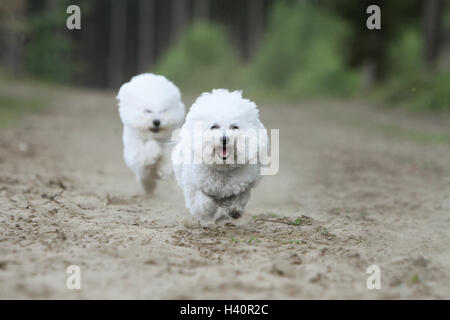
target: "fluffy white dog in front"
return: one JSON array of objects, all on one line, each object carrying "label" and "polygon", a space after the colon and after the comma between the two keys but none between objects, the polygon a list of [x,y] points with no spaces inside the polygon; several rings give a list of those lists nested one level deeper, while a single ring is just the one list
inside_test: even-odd
[{"label": "fluffy white dog in front", "polygon": [[122,85],[117,96],[119,107],[119,114],[124,126],[123,130],[124,158],[126,164],[136,177],[138,182],[147,194],[151,194],[156,186],[157,179],[165,178],[171,174],[172,168],[170,161],[170,155],[172,147],[170,140],[173,130],[177,128],[182,124],[185,113],[185,107],[181,100],[180,90],[170,81],[163,76],[147,73],[133,77],[129,82]]},{"label": "fluffy white dog in front", "polygon": [[259,112],[255,103],[242,97],[242,91],[230,92],[224,89],[218,89],[208,93],[203,93],[193,104],[180,131],[179,140],[172,153],[172,160],[176,179],[184,194],[186,205],[192,215],[198,218],[201,222],[212,223],[231,218],[235,219],[241,217],[249,199],[251,190],[260,178],[260,172],[259,149],[267,150],[268,139],[266,130],[259,119]]}]

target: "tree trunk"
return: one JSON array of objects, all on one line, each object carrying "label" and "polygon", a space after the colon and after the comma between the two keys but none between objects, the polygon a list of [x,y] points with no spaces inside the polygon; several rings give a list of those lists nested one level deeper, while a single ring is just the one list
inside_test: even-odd
[{"label": "tree trunk", "polygon": [[441,36],[442,22],[443,0],[428,0],[424,1],[423,22],[424,50],[424,60],[426,65],[429,70],[433,70],[436,64],[439,54]]},{"label": "tree trunk", "polygon": [[176,41],[181,34],[184,30],[187,24],[188,20],[188,8],[186,0],[172,0],[172,16],[171,37],[172,41]]},{"label": "tree trunk", "polygon": [[247,28],[248,32],[247,41],[248,45],[247,50],[247,56],[251,57],[256,50],[258,46],[260,40],[263,33],[264,23],[264,0],[248,0],[248,23]]},{"label": "tree trunk", "polygon": [[154,61],[154,57],[155,33],[154,27],[155,21],[155,5],[154,0],[139,0],[139,32],[138,55],[138,68],[139,72],[148,71]]},{"label": "tree trunk", "polygon": [[108,77],[109,86],[116,88],[123,82],[124,73],[126,42],[126,1],[118,0],[113,0],[111,3],[111,17],[110,26],[109,49],[109,56]]},{"label": "tree trunk", "polygon": [[1,20],[0,27],[4,30],[0,30],[3,39],[0,44],[0,45],[4,46],[3,59],[3,63],[6,69],[13,74],[17,75],[23,72],[25,25],[25,4],[24,0],[14,1],[11,0],[2,5],[0,15]]},{"label": "tree trunk", "polygon": [[210,10],[210,0],[195,0],[194,3],[194,20],[197,22],[202,22],[207,21],[209,20]]}]

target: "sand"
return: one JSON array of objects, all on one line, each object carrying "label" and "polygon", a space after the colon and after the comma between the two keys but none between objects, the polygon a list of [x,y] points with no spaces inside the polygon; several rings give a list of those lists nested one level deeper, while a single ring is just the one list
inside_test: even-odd
[{"label": "sand", "polygon": [[[27,117],[14,127],[0,130],[0,298],[27,299],[131,299],[381,299],[450,298],[450,143],[438,137],[450,135],[448,116],[422,116],[355,103],[321,101],[292,104],[259,103],[261,116],[266,128],[280,128],[280,170],[275,176],[266,176],[254,190],[244,218],[219,226],[201,227],[185,209],[181,192],[173,179],[160,183],[153,197],[143,195],[122,159],[121,127],[113,91],[77,90],[16,83],[1,86],[1,94],[29,96],[47,96],[49,107],[45,112]],[[69,290],[66,286],[68,265],[78,265],[81,271],[81,290]],[[367,289],[367,267],[377,265],[380,269],[381,289]]]}]

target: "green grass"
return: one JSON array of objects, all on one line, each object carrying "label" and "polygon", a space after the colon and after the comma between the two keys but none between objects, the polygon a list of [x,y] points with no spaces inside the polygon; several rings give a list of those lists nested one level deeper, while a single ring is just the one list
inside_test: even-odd
[{"label": "green grass", "polygon": [[261,241],[255,236],[251,236],[249,240],[247,240],[247,243],[251,245],[253,243],[260,243]]},{"label": "green grass", "polygon": [[242,241],[236,238],[232,237],[231,237],[231,242],[234,243],[239,243]]},{"label": "green grass", "polygon": [[297,244],[297,245],[301,244],[305,244],[306,242],[302,240],[286,240],[288,241],[283,241],[283,244]]},{"label": "green grass", "polygon": [[337,236],[335,235],[330,233],[326,227],[322,227],[321,231],[322,235],[323,235],[328,238],[334,238]]},{"label": "green grass", "polygon": [[413,275],[410,280],[411,282],[412,283],[416,283],[420,281],[418,280],[420,280],[418,275],[416,274],[417,275]]},{"label": "green grass", "polygon": [[0,127],[10,127],[15,123],[22,117],[27,114],[40,111],[44,108],[44,104],[42,100],[17,97],[7,96],[0,96]]},{"label": "green grass", "polygon": [[393,125],[379,125],[379,129],[388,135],[397,137],[418,142],[429,143],[439,143],[450,144],[450,135],[436,133],[426,132],[400,128]]},{"label": "green grass", "polygon": [[242,240],[237,238],[231,237],[231,242],[234,243],[246,243],[250,245],[254,244],[261,243],[261,240],[259,239],[255,236],[251,236],[248,240]]}]

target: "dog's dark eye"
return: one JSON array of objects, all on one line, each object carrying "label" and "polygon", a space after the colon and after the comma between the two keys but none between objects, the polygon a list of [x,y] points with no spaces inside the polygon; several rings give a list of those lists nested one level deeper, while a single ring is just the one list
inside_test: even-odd
[{"label": "dog's dark eye", "polygon": [[230,125],[230,129],[233,130],[237,130],[240,128],[236,125]]},{"label": "dog's dark eye", "polygon": [[145,112],[147,113],[151,113],[153,112],[149,109],[145,109]]},{"label": "dog's dark eye", "polygon": [[215,124],[213,125],[212,125],[210,129],[212,130],[217,129],[219,129],[219,125]]}]

